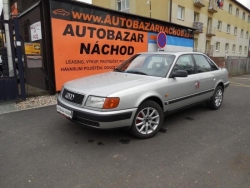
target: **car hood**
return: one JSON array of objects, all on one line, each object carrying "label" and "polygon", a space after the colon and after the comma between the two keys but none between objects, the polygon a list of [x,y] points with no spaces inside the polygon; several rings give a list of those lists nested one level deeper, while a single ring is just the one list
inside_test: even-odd
[{"label": "car hood", "polygon": [[82,93],[88,95],[94,95],[101,96],[105,97],[113,93],[126,89],[144,84],[162,79],[161,77],[157,77],[141,75],[127,73],[111,72],[107,72],[109,73],[105,73],[86,77],[70,81],[64,84],[64,87],[69,90],[79,93]]}]

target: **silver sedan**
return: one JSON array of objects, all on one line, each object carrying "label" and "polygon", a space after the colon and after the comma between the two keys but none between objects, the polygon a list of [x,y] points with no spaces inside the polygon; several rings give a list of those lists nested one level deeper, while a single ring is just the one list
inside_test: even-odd
[{"label": "silver sedan", "polygon": [[108,129],[122,127],[128,127],[133,136],[140,138],[149,138],[155,135],[159,130],[163,123],[164,115],[173,112],[201,103],[206,103],[208,107],[215,110],[219,109],[222,104],[224,91],[229,86],[228,71],[224,68],[220,68],[208,57],[202,53],[190,52],[146,52],[134,55],[124,62],[111,72],[85,77],[65,83],[58,97],[57,111],[73,121],[87,126],[99,129]]}]

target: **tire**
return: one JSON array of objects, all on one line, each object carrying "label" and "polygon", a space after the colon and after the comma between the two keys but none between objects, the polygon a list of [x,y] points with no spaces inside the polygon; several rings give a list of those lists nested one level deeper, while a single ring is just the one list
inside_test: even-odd
[{"label": "tire", "polygon": [[210,109],[215,110],[219,109],[222,104],[223,99],[223,95],[224,91],[222,87],[221,86],[217,86],[215,90],[212,98],[207,104],[207,105]]},{"label": "tire", "polygon": [[144,101],[139,107],[135,115],[132,125],[130,129],[130,132],[134,137],[142,139],[150,138],[156,135],[163,123],[164,117],[162,109],[156,102],[150,101]]}]

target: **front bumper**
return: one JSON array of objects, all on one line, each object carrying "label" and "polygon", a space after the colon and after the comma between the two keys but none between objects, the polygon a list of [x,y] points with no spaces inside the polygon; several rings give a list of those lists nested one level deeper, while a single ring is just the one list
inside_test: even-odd
[{"label": "front bumper", "polygon": [[59,105],[64,108],[73,112],[73,114],[72,118],[69,118],[71,121],[91,127],[99,129],[108,129],[124,127],[130,127],[132,124],[134,116],[136,112],[137,108],[130,109],[117,111],[108,111],[110,112],[97,111],[81,108],[68,103],[62,99],[60,95],[58,95],[57,101],[58,105]]}]

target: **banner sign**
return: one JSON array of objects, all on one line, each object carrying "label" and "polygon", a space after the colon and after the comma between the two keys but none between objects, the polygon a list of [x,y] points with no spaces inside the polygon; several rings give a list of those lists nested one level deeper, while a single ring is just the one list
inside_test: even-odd
[{"label": "banner sign", "polygon": [[193,43],[193,31],[183,27],[161,21],[154,20],[104,9],[76,2],[66,3],[55,0],[51,0],[51,17],[53,44],[56,90],[60,91],[63,84],[68,81],[74,79],[99,73],[107,72],[112,70],[123,61],[132,55],[136,53],[148,51],[157,51],[158,48],[156,39],[159,32],[163,32],[172,39],[168,40],[175,45],[175,38],[179,39],[176,44],[186,49],[187,47],[193,49],[193,46],[186,46],[186,42]]},{"label": "banner sign", "polygon": [[37,55],[41,53],[40,50],[40,43],[24,43],[25,50],[25,54],[28,55]]},{"label": "banner sign", "polygon": [[37,22],[33,24],[30,26],[31,40],[32,42],[37,40],[41,40],[42,39],[41,26],[41,22],[39,22],[41,21]]},{"label": "banner sign", "polygon": [[15,2],[11,7],[11,11],[12,19],[18,16],[17,2]]}]

